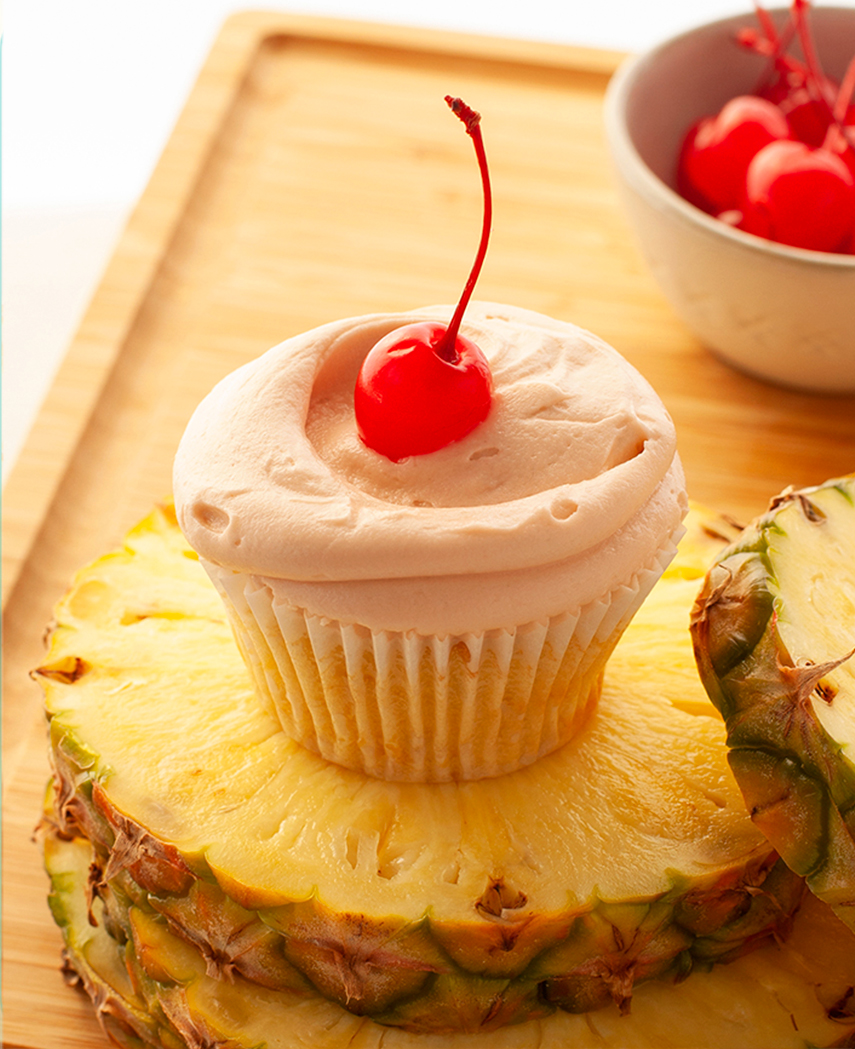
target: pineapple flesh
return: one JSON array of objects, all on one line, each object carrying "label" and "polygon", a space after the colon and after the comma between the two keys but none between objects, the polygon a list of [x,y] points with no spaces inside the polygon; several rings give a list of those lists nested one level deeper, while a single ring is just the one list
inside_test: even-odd
[{"label": "pineapple flesh", "polygon": [[124,547],[83,570],[58,608],[46,662],[37,672],[45,691],[55,772],[55,819],[64,836],[82,834],[96,848],[87,891],[95,899],[119,895],[160,922],[206,960],[206,977],[222,983],[233,977],[263,992],[319,995],[350,1013],[414,1033],[498,1031],[556,1013],[626,1014],[638,986],[659,980],[668,988],[697,968],[732,959],[786,929],[802,895],[802,879],[789,871],[748,817],[725,757],[724,728],[698,679],[686,621],[700,580],[721,544],[736,533],[726,522],[694,509],[679,554],[628,629],[610,660],[598,709],[574,741],[526,769],[489,781],[429,784],[389,783],[334,766],[290,741],[253,691],[216,593],[180,534],[169,507],[155,511],[128,536]]},{"label": "pineapple flesh", "polygon": [[63,836],[48,820],[43,827],[43,852],[51,883],[50,904],[64,937],[67,975],[91,996],[109,1040],[126,1049],[181,1049],[208,1046],[224,1049],[460,1049],[714,1049],[797,1049],[852,1045],[855,1029],[852,988],[855,983],[855,937],[818,899],[808,897],[785,944],[767,945],[731,963],[693,974],[678,986],[652,980],[638,989],[630,1016],[611,1009],[581,1016],[564,1012],[494,1031],[463,1034],[418,1034],[382,1026],[346,1011],[307,988],[270,989],[234,973],[228,978],[211,973],[211,958],[176,932],[150,904],[113,890],[91,901],[86,890],[90,866],[100,861],[87,838]]},{"label": "pineapple flesh", "polygon": [[786,492],[720,556],[708,574],[692,614],[692,630],[701,677],[726,723],[730,763],[753,819],[786,862],[855,930],[855,476],[806,489]]}]

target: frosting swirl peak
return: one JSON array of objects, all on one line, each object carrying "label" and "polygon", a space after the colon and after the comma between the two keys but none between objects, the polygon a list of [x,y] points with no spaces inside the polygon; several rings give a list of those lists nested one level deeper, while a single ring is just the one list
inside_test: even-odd
[{"label": "frosting swirl peak", "polygon": [[463,439],[439,451],[395,463],[361,444],[353,416],[353,387],[362,360],[377,340],[404,323],[451,317],[452,307],[431,307],[404,314],[379,314],[337,321],[287,340],[226,378],[202,402],[189,423],[175,459],[174,491],[179,522],[189,542],[205,559],[227,568],[297,582],[399,579],[516,571],[568,560],[594,549],[621,529],[649,502],[667,475],[679,474],[674,426],[654,390],[616,351],[585,330],[529,311],[485,303],[471,303],[460,330],[485,353],[493,373],[494,401],[488,418]]}]

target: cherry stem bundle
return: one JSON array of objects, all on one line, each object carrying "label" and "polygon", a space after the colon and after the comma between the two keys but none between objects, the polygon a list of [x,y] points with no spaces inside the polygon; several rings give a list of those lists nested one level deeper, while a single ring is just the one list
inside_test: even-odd
[{"label": "cherry stem bundle", "polygon": [[819,98],[829,110],[833,117],[833,98],[830,98],[827,83],[822,73],[813,40],[807,20],[808,0],[794,0],[793,6],[796,22],[797,33],[812,84]]},{"label": "cherry stem bundle", "polygon": [[[793,0],[791,12],[783,31],[779,34],[772,18],[759,1],[755,0],[755,13],[762,30],[762,36],[752,29],[741,30],[737,35],[737,41],[743,46],[770,59],[771,70],[799,73],[804,79],[805,86],[828,113],[830,123],[837,125],[846,143],[853,149],[853,139],[843,119],[853,90],[848,81],[852,74],[850,66],[837,97],[833,97],[830,86],[822,71],[808,21],[810,0]],[[785,52],[793,36],[798,38],[804,58],[804,63],[797,62]],[[841,99],[847,100],[841,105]]]},{"label": "cherry stem bundle", "polygon": [[492,197],[489,173],[480,126],[480,114],[468,106],[459,98],[445,95],[445,100],[453,112],[460,118],[473,141],[481,175],[483,191],[483,217],[481,237],[475,260],[462,294],[445,334],[435,348],[436,355],[451,363],[456,363],[458,359],[456,342],[461,321],[478,279],[486,253],[492,222]]},{"label": "cherry stem bundle", "polygon": [[[772,78],[783,70],[793,70],[797,65],[790,59],[787,50],[796,31],[792,16],[788,17],[780,35],[771,16],[758,0],[755,0],[754,6],[757,19],[762,31],[762,36],[754,29],[747,28],[737,32],[737,41],[746,47],[770,59],[767,81],[771,82]],[[757,89],[757,94],[762,94],[762,82]]]}]

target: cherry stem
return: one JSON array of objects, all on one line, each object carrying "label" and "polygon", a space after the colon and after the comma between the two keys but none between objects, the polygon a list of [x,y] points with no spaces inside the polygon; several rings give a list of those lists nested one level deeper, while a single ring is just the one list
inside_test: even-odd
[{"label": "cherry stem", "polygon": [[[838,103],[844,95],[842,90],[838,91],[837,99],[833,95],[828,81],[824,76],[816,52],[808,21],[808,11],[811,0],[793,0],[793,7],[799,40],[806,60],[808,74],[808,83],[812,83],[815,95],[826,110],[829,118],[829,124],[838,128],[844,144],[853,150],[853,142],[843,116],[838,116]],[[850,69],[847,69],[844,81],[850,77]],[[845,115],[846,105],[841,111]],[[852,85],[848,89],[851,95]]]},{"label": "cherry stem", "polygon": [[481,270],[487,249],[492,221],[492,200],[489,173],[480,127],[480,114],[471,108],[459,98],[445,95],[445,100],[453,112],[460,118],[473,141],[481,175],[483,191],[483,217],[481,237],[475,260],[462,294],[451,320],[442,339],[435,347],[435,351],[439,357],[451,363],[456,363],[459,358],[456,348],[457,336],[464,312],[470,300]]},{"label": "cherry stem", "polygon": [[853,57],[848,66],[840,85],[838,96],[835,105],[835,116],[838,121],[843,122],[855,91],[855,57]]},{"label": "cherry stem", "polygon": [[[779,34],[772,18],[759,1],[755,0],[755,11],[763,35],[750,28],[737,32],[737,42],[744,47],[770,59],[770,75],[776,70],[781,74],[798,73],[806,86],[827,112],[831,126],[836,127],[848,148],[855,149],[855,140],[850,129],[845,123],[845,114],[855,87],[855,59],[850,63],[835,99],[832,95],[830,86],[822,71],[816,51],[808,20],[811,0],[793,0],[790,15],[784,27],[783,34]],[[805,59],[804,63],[798,62],[785,52],[794,34],[798,36]],[[756,90],[761,94],[763,80]]]},{"label": "cherry stem", "polygon": [[[779,53],[784,50],[785,44],[779,35],[774,21],[771,16],[761,4],[755,0],[755,14],[766,38],[773,47],[775,51]],[[788,23],[785,27],[785,34],[790,35],[790,25],[788,19]]]},{"label": "cherry stem", "polygon": [[757,86],[756,93],[761,94],[765,84],[770,83],[776,72],[780,75],[792,70],[796,67],[786,52],[795,30],[792,16],[789,16],[783,28],[783,32],[779,34],[774,21],[769,13],[758,0],[754,0],[755,13],[763,33],[763,39],[753,30],[743,30],[737,36],[739,43],[770,59],[768,70]]},{"label": "cherry stem", "polygon": [[816,52],[808,20],[808,11],[810,0],[793,0],[793,9],[799,38],[812,85],[819,99],[829,111],[829,115],[833,118],[833,98],[829,98],[829,91],[826,79],[823,75]]},{"label": "cherry stem", "polygon": [[846,147],[855,154],[855,132],[846,122],[846,114],[855,92],[855,57],[853,57],[848,66],[841,82],[834,108],[834,121]]}]

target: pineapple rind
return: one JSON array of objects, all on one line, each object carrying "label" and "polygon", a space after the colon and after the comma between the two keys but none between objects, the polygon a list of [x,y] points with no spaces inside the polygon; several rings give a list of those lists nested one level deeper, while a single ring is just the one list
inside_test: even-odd
[{"label": "pineapple rind", "polygon": [[[96,927],[89,924],[85,885],[93,853],[86,838],[62,839],[48,826],[42,840],[58,912],[66,917],[62,927],[68,960],[92,999],[99,1004],[108,1034],[125,1048],[189,1049],[208,1044],[228,1049],[406,1049],[687,1049],[796,1049],[847,1044],[855,1034],[855,1017],[845,1003],[855,981],[855,939],[824,905],[810,897],[787,944],[767,946],[729,965],[694,973],[678,985],[650,981],[637,990],[629,1016],[612,1006],[584,1016],[562,1013],[489,1032],[417,1034],[355,1016],[315,995],[265,989],[236,977],[232,982],[206,975],[206,961],[196,949],[175,936],[156,912],[117,897],[111,903],[113,925],[135,930],[136,940],[123,945],[109,934],[104,901],[95,900]],[[115,989],[124,986],[127,997]]]},{"label": "pineapple rind", "polygon": [[[768,879],[771,849],[747,819],[722,756],[723,731],[696,678],[688,633],[673,626],[688,610],[704,565],[729,527],[694,509],[680,554],[621,641],[588,735],[513,776],[474,784],[390,784],[334,767],[287,740],[251,691],[214,589],[186,550],[166,510],[136,528],[124,549],[83,571],[57,612],[58,626],[41,675],[51,716],[59,817],[70,831],[80,827],[98,848],[101,872],[93,887],[104,894],[120,875],[133,896],[158,898],[174,929],[192,943],[207,939],[209,955],[230,925],[226,913],[238,906],[282,934],[284,956],[255,957],[254,978],[289,987],[291,967],[347,1007],[403,1026],[443,1025],[454,1009],[462,1026],[521,1021],[545,1008],[540,985],[566,974],[572,959],[581,1001],[627,1000],[636,981],[686,974],[696,955],[704,964],[784,925],[798,898],[798,879]],[[198,881],[206,884],[215,916],[206,934],[184,902]],[[650,652],[660,645],[665,661],[650,687]],[[592,816],[574,829],[566,823],[587,810],[612,820],[611,828]],[[575,879],[574,871],[598,870],[597,880]],[[170,697],[165,717],[157,708],[160,693]],[[385,973],[390,967],[403,973],[396,985]],[[217,691],[207,686],[215,668]],[[573,768],[572,791],[563,783]]]},{"label": "pineapple rind", "polygon": [[157,1018],[157,1009],[138,994],[123,962],[124,954],[121,945],[110,937],[103,922],[99,925],[90,924],[85,886],[88,866],[92,859],[91,844],[84,838],[63,839],[53,829],[46,825],[41,836],[44,860],[51,884],[49,898],[51,909],[64,936],[63,971],[69,984],[81,986],[94,1003],[97,1017],[106,1035],[117,1044],[130,1049],[139,1049],[151,1045],[166,1045]]},{"label": "pineapple rind", "polygon": [[726,722],[730,762],[752,817],[791,868],[805,877],[811,889],[835,907],[840,917],[855,929],[855,659],[851,658],[855,639],[855,478],[847,477],[783,495],[720,556],[708,575],[692,614],[692,634],[700,674],[709,695]]}]

